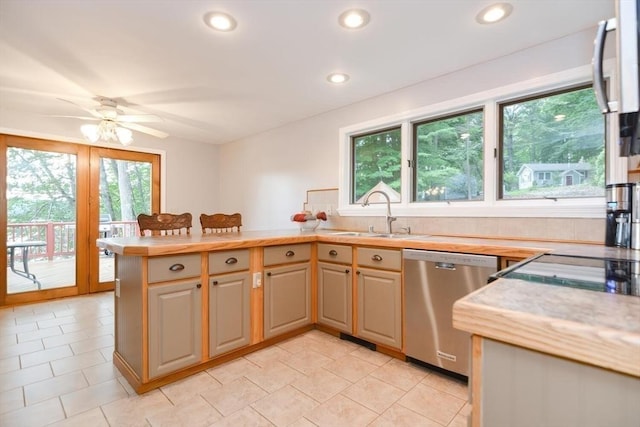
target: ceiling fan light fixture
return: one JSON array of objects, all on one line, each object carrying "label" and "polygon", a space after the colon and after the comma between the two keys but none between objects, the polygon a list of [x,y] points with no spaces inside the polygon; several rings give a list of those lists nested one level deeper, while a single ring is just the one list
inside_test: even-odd
[{"label": "ceiling fan light fixture", "polygon": [[207,25],[212,28],[216,30],[224,32],[228,32],[232,31],[236,28],[237,24],[236,20],[230,15],[222,12],[209,12],[204,15],[204,20]]},{"label": "ceiling fan light fixture", "polygon": [[513,7],[510,3],[496,3],[485,8],[480,11],[476,16],[476,21],[481,24],[489,24],[496,23],[500,21],[505,19],[512,13]]},{"label": "ceiling fan light fixture", "polygon": [[94,143],[100,140],[107,142],[111,141],[120,143],[124,146],[130,145],[133,141],[132,131],[126,128],[118,127],[115,122],[108,120],[102,120],[98,125],[92,124],[85,124],[80,127],[81,132],[86,139],[92,143]]}]

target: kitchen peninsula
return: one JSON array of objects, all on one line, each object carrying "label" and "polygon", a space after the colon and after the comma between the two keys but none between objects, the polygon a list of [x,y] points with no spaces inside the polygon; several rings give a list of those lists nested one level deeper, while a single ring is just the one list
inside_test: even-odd
[{"label": "kitchen peninsula", "polygon": [[[558,252],[597,256],[625,257],[640,260],[639,253],[594,245],[565,243],[439,236],[415,236],[373,237],[358,233],[342,233],[325,230],[310,232],[286,231],[259,231],[210,235],[116,238],[99,239],[97,245],[116,254],[115,336],[114,362],[139,394],[288,338],[315,327],[336,335],[341,331],[323,323],[318,313],[318,246],[323,245],[347,249],[343,271],[357,271],[359,249],[399,252],[406,248],[493,255],[500,257],[504,268],[507,260],[516,261],[541,253]],[[640,321],[632,319],[617,329],[614,324],[606,335],[618,333],[629,355],[640,350]],[[598,308],[604,317],[640,309],[640,298],[628,297]],[[354,318],[349,335],[359,339],[357,325],[358,274],[352,274],[348,280],[353,285],[350,315]],[[401,358],[405,357],[401,338],[397,344],[373,340],[377,350]],[[474,313],[456,312],[456,321],[472,325],[479,321]],[[481,289],[500,293],[510,290],[497,282]],[[553,340],[562,342],[565,331],[560,328],[551,330]],[[637,372],[612,367],[638,381]],[[225,319],[219,317],[226,307],[231,307]],[[514,335],[519,324],[512,321],[510,328]],[[592,350],[596,354],[604,351],[601,346]],[[216,295],[229,301],[221,304]],[[521,285],[525,300],[527,286]],[[592,351],[585,347],[581,352],[588,354]]]}]

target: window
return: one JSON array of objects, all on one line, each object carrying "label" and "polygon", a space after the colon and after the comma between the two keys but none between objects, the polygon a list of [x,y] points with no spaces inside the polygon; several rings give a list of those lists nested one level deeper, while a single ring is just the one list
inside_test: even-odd
[{"label": "window", "polygon": [[415,166],[413,170],[413,200],[420,202],[451,200],[483,200],[483,192],[484,159],[483,152],[483,110],[462,114],[415,124],[414,129],[414,156]]},{"label": "window", "polygon": [[[372,209],[363,209],[358,200],[371,189],[387,186],[397,193],[393,214],[399,216],[452,217],[530,217],[603,218],[605,182],[627,182],[627,159],[619,158],[614,115],[600,115],[590,82],[591,67],[583,66],[457,98],[340,128],[340,174],[338,211],[341,215],[358,216],[373,215]],[[604,66],[607,77],[615,80],[615,60],[606,60]]]},{"label": "window", "polygon": [[389,195],[392,201],[399,201],[401,192],[401,129],[399,127],[351,137],[352,138],[352,157],[353,161],[352,172],[352,188],[351,203],[360,203],[359,201],[369,190],[382,188],[386,193],[395,192]]},{"label": "window", "polygon": [[604,117],[599,111],[592,87],[583,87],[578,89],[507,103],[500,105],[501,130],[500,135],[501,168],[500,181],[500,199],[510,199],[598,197],[604,196],[605,178],[605,138]]}]

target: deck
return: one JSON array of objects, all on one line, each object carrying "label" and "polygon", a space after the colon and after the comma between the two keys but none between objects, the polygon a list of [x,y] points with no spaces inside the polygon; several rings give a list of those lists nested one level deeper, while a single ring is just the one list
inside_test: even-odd
[{"label": "deck", "polygon": [[[42,289],[51,289],[71,286],[75,286],[75,257],[67,257],[63,258],[56,258],[52,260],[40,259],[29,261],[29,271],[35,274],[37,279],[42,285]],[[7,293],[11,294],[38,290],[37,285],[29,279],[20,276],[11,271],[7,265]],[[114,258],[112,254],[108,256],[101,254],[99,259],[100,263],[100,282],[105,282],[114,280]],[[22,270],[22,265],[20,261],[17,265]]]}]

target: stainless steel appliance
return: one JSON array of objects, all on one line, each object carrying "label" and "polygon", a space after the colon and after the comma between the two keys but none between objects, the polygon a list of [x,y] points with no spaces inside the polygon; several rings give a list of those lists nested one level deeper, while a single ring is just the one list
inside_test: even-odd
[{"label": "stainless steel appliance", "polygon": [[487,284],[489,276],[497,271],[498,257],[405,249],[403,253],[405,294],[404,298],[405,310],[405,346],[407,359],[411,361],[420,361],[468,377],[470,360],[470,337],[468,333],[452,328],[452,310],[454,302],[475,290]]},{"label": "stainless steel appliance", "polygon": [[[593,66],[594,82],[594,88],[600,109],[604,114],[617,113],[619,121],[620,155],[627,156],[640,154],[639,112],[640,108],[640,92],[639,57],[639,34],[638,29],[640,18],[640,0],[616,0],[616,17],[599,23],[594,46]],[[615,30],[616,34],[617,74],[617,86],[609,91],[616,100],[608,100],[603,69],[603,60],[604,48],[607,34]]]},{"label": "stainless steel appliance", "polygon": [[631,247],[632,226],[640,225],[632,223],[632,211],[638,207],[633,207],[635,184],[630,183],[624,183],[620,184],[610,184],[606,186],[606,198],[607,206],[606,221],[605,246],[627,248]]},{"label": "stainless steel appliance", "polygon": [[543,254],[517,264],[492,275],[490,281],[500,278],[507,278],[525,280],[532,283],[532,285],[538,284],[568,287],[600,292],[634,296],[640,296],[640,259],[586,257],[569,255]]}]

